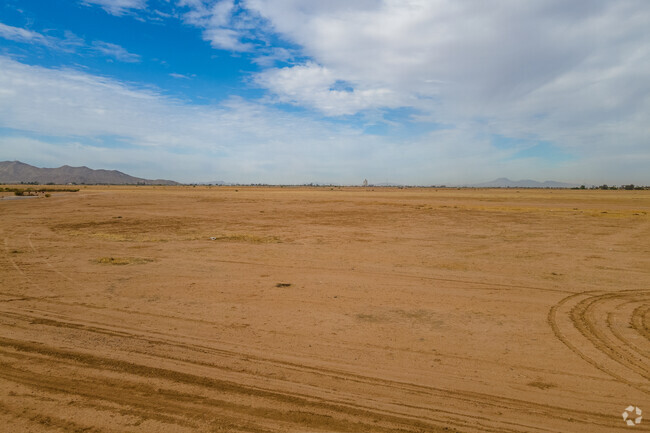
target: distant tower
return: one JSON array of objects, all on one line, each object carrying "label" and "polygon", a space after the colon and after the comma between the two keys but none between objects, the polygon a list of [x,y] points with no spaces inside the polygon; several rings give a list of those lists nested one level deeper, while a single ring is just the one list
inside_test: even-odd
[{"label": "distant tower", "polygon": [[363,187],[367,187],[368,185],[368,180],[366,179],[365,178],[362,184]]}]

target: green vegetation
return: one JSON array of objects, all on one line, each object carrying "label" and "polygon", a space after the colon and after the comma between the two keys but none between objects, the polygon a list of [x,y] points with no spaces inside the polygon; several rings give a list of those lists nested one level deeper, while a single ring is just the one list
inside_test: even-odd
[{"label": "green vegetation", "polygon": [[0,188],[0,192],[13,192],[17,196],[34,196],[40,193],[45,193],[46,197],[50,197],[49,193],[54,192],[76,192],[80,190],[77,188],[48,188],[44,187],[40,188],[24,188],[8,187]]},{"label": "green vegetation", "polygon": [[[599,186],[593,186],[589,189],[595,190],[593,189],[608,190],[649,190],[650,186],[640,186],[632,184],[628,184],[619,186],[603,184]],[[585,189],[584,184],[579,188],[572,188],[575,189]]]}]

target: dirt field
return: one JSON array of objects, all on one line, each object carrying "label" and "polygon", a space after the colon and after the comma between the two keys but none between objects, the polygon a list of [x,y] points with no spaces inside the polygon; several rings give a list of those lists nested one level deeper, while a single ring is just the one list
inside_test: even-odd
[{"label": "dirt field", "polygon": [[[77,193],[53,193],[51,197],[0,201],[0,432],[583,432],[646,431],[650,425],[650,191],[614,191],[176,187],[82,187]],[[631,429],[620,415],[629,404],[640,407],[648,419]]]}]

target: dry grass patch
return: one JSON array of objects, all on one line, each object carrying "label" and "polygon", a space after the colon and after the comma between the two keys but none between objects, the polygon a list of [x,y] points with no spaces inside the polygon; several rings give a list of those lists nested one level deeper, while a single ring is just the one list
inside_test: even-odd
[{"label": "dry grass patch", "polygon": [[88,237],[115,242],[150,242],[191,241],[202,240],[207,238],[214,241],[231,242],[240,242],[254,244],[260,244],[281,243],[280,237],[274,236],[266,236],[249,233],[222,233],[215,235],[209,235],[208,227],[213,226],[213,222],[199,218],[165,217],[135,218],[118,216],[98,221],[83,221],[51,225],[53,231],[65,233],[70,236]]},{"label": "dry grass patch", "polygon": [[211,240],[216,241],[242,242],[258,244],[273,243],[279,243],[282,241],[276,236],[260,236],[249,234],[224,234],[216,236],[210,237]]},{"label": "dry grass patch", "polygon": [[117,265],[143,264],[149,263],[155,261],[152,259],[143,258],[123,257],[101,257],[95,260],[95,262],[100,264]]},{"label": "dry grass patch", "polygon": [[389,321],[387,318],[381,315],[376,314],[358,313],[357,315],[356,313],[356,318],[361,321],[368,322],[375,322],[373,323],[381,322],[385,322]]},{"label": "dry grass patch", "polygon": [[[165,242],[169,239],[159,237],[155,237],[149,236],[145,234],[137,235],[139,234],[125,234],[115,233],[98,232],[88,235],[91,237],[106,240],[120,242]],[[77,232],[73,232],[72,235],[80,235],[83,233]]]},{"label": "dry grass patch", "polygon": [[534,387],[539,389],[544,390],[557,387],[556,386],[556,385],[538,380],[528,383],[527,385],[531,387]]},{"label": "dry grass patch", "polygon": [[172,240],[187,240],[198,239],[198,226],[201,222],[200,220],[168,217],[144,218],[124,218],[120,216],[106,220],[96,221],[86,221],[71,223],[58,224],[51,227],[54,231],[66,233],[71,236],[84,236],[118,242],[164,242]]}]

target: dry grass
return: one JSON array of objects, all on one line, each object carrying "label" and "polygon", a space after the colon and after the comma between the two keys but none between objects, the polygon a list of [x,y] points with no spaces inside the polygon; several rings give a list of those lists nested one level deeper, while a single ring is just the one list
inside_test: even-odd
[{"label": "dry grass", "polygon": [[543,390],[544,390],[557,387],[556,386],[556,385],[537,380],[539,381],[534,381],[527,384],[528,386],[537,388]]},{"label": "dry grass", "polygon": [[275,236],[261,236],[249,234],[223,234],[216,236],[210,237],[211,240],[216,241],[238,242],[242,242],[256,244],[280,243],[282,242],[279,237]]},{"label": "dry grass", "polygon": [[361,321],[370,322],[384,322],[388,321],[386,318],[380,315],[363,313],[358,313],[357,315],[356,313],[356,318]]},{"label": "dry grass", "polygon": [[117,265],[144,264],[153,262],[153,259],[142,258],[124,257],[101,257],[93,261],[100,264]]},{"label": "dry grass", "polygon": [[214,241],[229,242],[239,242],[253,244],[270,244],[283,242],[279,237],[270,235],[265,236],[249,233],[222,233],[215,235],[209,235],[205,226],[211,222],[200,218],[160,217],[152,218],[124,218],[120,216],[96,221],[83,221],[58,224],[50,226],[55,231],[65,233],[70,236],[81,237],[87,237],[116,242],[158,242],[181,241],[193,241],[209,239]]},{"label": "dry grass", "polygon": [[120,242],[164,242],[169,241],[169,238],[151,236],[147,234],[125,234],[117,233],[98,232],[90,234],[91,237],[106,240]]}]

